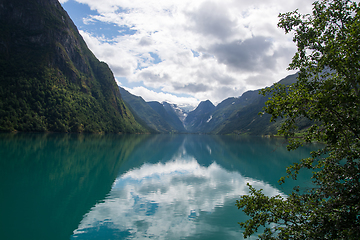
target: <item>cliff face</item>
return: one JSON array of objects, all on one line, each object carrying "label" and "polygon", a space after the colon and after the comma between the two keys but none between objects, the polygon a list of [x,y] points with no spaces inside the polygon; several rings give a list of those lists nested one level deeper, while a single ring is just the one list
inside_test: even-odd
[{"label": "cliff face", "polygon": [[98,132],[144,132],[144,128],[137,123],[122,101],[119,90],[112,73],[107,64],[99,61],[87,47],[73,22],[57,0],[0,0],[0,131],[12,131],[16,130],[25,131]]}]

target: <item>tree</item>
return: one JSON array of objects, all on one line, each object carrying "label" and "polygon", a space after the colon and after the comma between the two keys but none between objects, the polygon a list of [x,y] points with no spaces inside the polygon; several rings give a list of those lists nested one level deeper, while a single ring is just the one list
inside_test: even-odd
[{"label": "tree", "polygon": [[[280,19],[278,26],[286,31],[285,33],[293,32],[297,50],[288,69],[299,70],[299,76],[297,82],[287,87],[277,84],[262,91],[263,95],[271,95],[264,109],[266,113],[272,114],[272,121],[278,118],[286,119],[278,132],[290,138],[289,150],[295,149],[304,143],[317,141],[325,143],[325,147],[311,153],[311,157],[304,159],[287,168],[287,176],[296,179],[300,169],[309,169],[313,171],[312,180],[315,186],[309,190],[302,190],[297,187],[286,199],[280,196],[270,197],[264,195],[261,190],[257,190],[250,186],[250,194],[241,197],[235,204],[251,217],[246,222],[238,223],[245,229],[244,236],[249,236],[256,232],[260,226],[265,226],[265,231],[259,237],[263,239],[360,239],[360,95],[359,91],[360,77],[360,4],[348,0],[324,0],[314,2],[312,14],[301,14],[295,11],[279,15]],[[297,128],[296,123],[303,118],[310,119],[314,124],[305,131],[302,139],[293,138]],[[280,183],[285,182],[285,177],[280,179]]]}]

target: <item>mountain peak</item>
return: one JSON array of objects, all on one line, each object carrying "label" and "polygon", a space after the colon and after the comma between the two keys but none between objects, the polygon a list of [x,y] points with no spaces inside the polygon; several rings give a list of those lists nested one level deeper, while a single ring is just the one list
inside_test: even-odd
[{"label": "mountain peak", "polygon": [[213,104],[210,100],[204,100],[206,101],[201,101],[199,105],[206,104],[214,105]]},{"label": "mountain peak", "polygon": [[210,112],[214,110],[215,108],[214,104],[209,100],[205,100],[207,101],[201,101],[198,106],[194,111],[201,111]]},{"label": "mountain peak", "polygon": [[185,119],[184,122],[186,129],[190,132],[201,132],[202,128],[206,123],[206,122],[213,117],[211,115],[215,109],[215,107],[210,100],[206,100],[201,102],[200,103],[196,109],[190,112],[189,113]]}]

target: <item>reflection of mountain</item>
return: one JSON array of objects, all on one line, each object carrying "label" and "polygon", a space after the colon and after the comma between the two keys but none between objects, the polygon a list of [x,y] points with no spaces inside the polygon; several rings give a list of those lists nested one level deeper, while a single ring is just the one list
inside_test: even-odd
[{"label": "reflection of mountain", "polygon": [[289,187],[279,187],[277,180],[285,174],[285,167],[298,159],[304,153],[298,152],[295,156],[287,151],[282,139],[247,138],[199,135],[154,135],[142,142],[121,167],[117,178],[110,192],[105,199],[94,206],[81,222],[73,237],[77,239],[91,239],[95,236],[111,239],[133,238],[138,239],[146,238],[167,239],[207,239],[207,236],[216,239],[237,239],[241,236],[240,229],[236,223],[245,217],[234,207],[235,201],[241,194],[246,194],[248,189],[245,183],[249,182],[258,189],[262,187],[267,195],[282,194],[289,192]]},{"label": "reflection of mountain", "polygon": [[[269,189],[273,193],[288,192],[288,188],[277,190],[278,186],[276,182],[284,173],[284,167],[297,160],[281,144],[283,140],[256,138],[240,138],[221,136],[191,135],[104,135],[22,134],[0,134],[0,187],[1,193],[0,236],[5,239],[67,239],[78,227],[89,230],[94,224],[90,218],[93,211],[104,210],[99,217],[108,216],[107,220],[99,219],[98,225],[114,231],[112,236],[132,234],[126,226],[121,233],[109,217],[116,219],[117,223],[121,224],[128,219],[127,225],[141,233],[147,229],[148,233],[163,234],[167,231],[172,236],[189,236],[205,229],[210,229],[207,234],[221,234],[229,239],[231,234],[240,235],[237,223],[242,214],[234,207],[234,200],[246,190],[245,181],[253,182],[256,186]],[[225,214],[227,216],[220,227],[216,226]],[[167,220],[159,229],[160,219]],[[154,222],[148,222],[151,216],[155,217]],[[131,205],[135,207],[129,210],[124,208]],[[161,217],[162,211],[170,215]],[[178,214],[172,219],[170,214]],[[137,218],[127,218],[136,214]],[[91,211],[84,219],[83,215]],[[90,220],[91,226],[85,226]]]},{"label": "reflection of mountain", "polygon": [[146,136],[91,135],[33,134],[1,134],[0,139],[0,174],[1,194],[0,203],[1,207],[0,222],[0,234],[2,239],[68,239],[86,212],[99,200],[104,199],[116,177],[120,167],[127,159],[133,150]]},{"label": "reflection of mountain", "polygon": [[[248,190],[246,185],[247,181],[258,188],[263,188],[268,196],[282,193],[268,184],[241,176],[238,172],[225,170],[220,165],[213,163],[208,166],[202,166],[193,158],[186,154],[174,158],[165,163],[150,164],[146,163],[140,167],[129,171],[117,179],[110,193],[106,199],[95,206],[84,218],[75,233],[76,239],[93,239],[95,231],[98,236],[111,238],[127,236],[134,239],[152,238],[161,239],[170,239],[197,238],[206,234],[221,233],[222,237],[226,239],[241,236],[240,230],[237,226],[234,217],[242,214],[222,214],[222,208],[234,207],[235,200],[239,195],[246,194]],[[205,221],[213,213],[220,215],[213,221]]]},{"label": "reflection of mountain", "polygon": [[[197,159],[200,164],[206,165],[210,162],[216,162],[225,169],[232,171],[239,171],[243,176],[252,178],[272,184],[276,187],[281,187],[276,183],[281,177],[286,175],[286,167],[308,156],[309,152],[316,149],[313,145],[306,146],[296,151],[289,152],[286,147],[287,143],[285,139],[280,139],[256,137],[228,136],[213,136],[209,137],[205,135],[196,135],[184,143],[186,151]],[[281,186],[282,189],[287,192],[293,189],[290,183]],[[299,176],[299,183],[304,179],[310,179],[309,172]]]},{"label": "reflection of mountain", "polygon": [[[271,183],[278,187],[277,181],[286,174],[285,167],[307,156],[311,149],[305,149],[294,152],[287,151],[286,146],[286,140],[282,139],[272,139],[257,137],[193,135],[154,135],[141,143],[140,151],[136,151],[129,157],[129,161],[125,163],[121,169],[120,175],[131,169],[141,166],[144,162],[151,163],[156,163],[160,162],[165,163],[169,160],[185,154],[195,159],[202,166],[209,167],[214,161],[223,168],[230,171],[238,171],[244,176],[252,178],[269,183]],[[288,190],[293,188],[289,185]],[[284,189],[287,185],[282,186]]]}]

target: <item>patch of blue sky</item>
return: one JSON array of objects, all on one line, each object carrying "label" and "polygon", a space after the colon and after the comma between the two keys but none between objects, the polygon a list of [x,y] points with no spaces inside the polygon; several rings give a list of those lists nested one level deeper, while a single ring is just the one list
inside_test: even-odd
[{"label": "patch of blue sky", "polygon": [[152,63],[157,64],[162,62],[162,61],[158,54],[157,54],[153,52],[149,52],[150,56],[153,58]]},{"label": "patch of blue sky", "polygon": [[[142,87],[154,92],[159,93],[167,93],[163,91],[161,87],[157,88],[154,88],[146,86],[145,85],[143,81],[127,81],[129,80],[125,77],[116,77],[116,81],[118,82],[121,87],[129,88],[132,89],[138,87]],[[173,92],[172,94],[174,95]]]},{"label": "patch of blue sky", "polygon": [[[137,64],[137,68],[135,69],[140,70],[147,68],[149,66],[141,63],[144,63],[142,62],[138,62]],[[141,59],[145,62],[147,60],[144,58]]]},{"label": "patch of blue sky", "polygon": [[193,54],[194,57],[199,57],[200,55],[200,53],[196,51],[192,50],[191,50]]},{"label": "patch of blue sky", "polygon": [[125,77],[115,77],[117,82],[118,82],[120,86],[130,88],[141,87],[145,87],[142,81],[140,82],[135,82],[127,81],[129,80]]},{"label": "patch of blue sky", "polygon": [[77,27],[79,27],[85,25],[83,21],[84,18],[86,18],[91,15],[97,15],[98,13],[97,11],[93,10],[91,10],[89,6],[86,4],[79,3],[73,0],[70,0],[62,4],[63,7],[70,17],[74,22]]},{"label": "patch of blue sky", "polygon": [[108,23],[95,20],[96,21],[92,21],[84,26],[83,25],[83,30],[85,30],[95,35],[100,36],[105,36],[106,39],[113,39],[117,37],[117,36],[134,35],[137,31],[130,28],[131,27],[125,26],[119,26],[113,23]]},{"label": "patch of blue sky", "polygon": [[[62,4],[63,8],[67,11],[69,15],[79,29],[89,32],[97,36],[103,36],[107,39],[112,39],[118,36],[130,35],[134,35],[137,31],[128,26],[120,26],[113,23],[103,22],[90,17],[93,16],[98,15],[98,12],[94,10],[91,10],[89,6],[85,4],[79,3],[73,0],[70,0]],[[118,12],[123,12],[125,11],[119,8]],[[84,19],[88,19],[88,21],[84,21]]]},{"label": "patch of blue sky", "polygon": [[147,68],[149,65],[161,63],[162,61],[162,60],[159,56],[159,55],[153,52],[149,52],[149,54],[151,58],[145,57],[141,57],[143,56],[137,55],[143,60],[140,62],[138,62],[137,66],[137,70],[141,70]]}]

